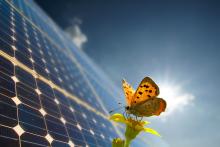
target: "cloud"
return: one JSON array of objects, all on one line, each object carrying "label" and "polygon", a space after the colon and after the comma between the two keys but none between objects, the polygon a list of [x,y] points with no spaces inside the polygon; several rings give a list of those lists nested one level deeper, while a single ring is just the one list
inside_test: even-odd
[{"label": "cloud", "polygon": [[65,31],[72,39],[72,40],[74,43],[78,48],[79,49],[83,49],[83,45],[88,41],[87,35],[82,32],[80,26],[81,28],[82,20],[78,18],[75,18],[71,20],[71,25],[66,28]]},{"label": "cloud", "polygon": [[165,113],[163,113],[163,116],[166,117],[176,112],[180,112],[185,110],[184,109],[188,106],[192,105],[195,98],[195,96],[194,95],[183,90],[183,88],[181,86],[175,85],[176,86],[172,85],[165,84],[160,86],[160,93],[159,97],[161,97],[165,99],[167,103],[167,108]]}]

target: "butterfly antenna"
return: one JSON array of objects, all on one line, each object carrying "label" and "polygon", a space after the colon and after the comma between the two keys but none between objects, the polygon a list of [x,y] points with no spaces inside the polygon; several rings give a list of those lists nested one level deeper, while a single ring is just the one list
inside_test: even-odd
[{"label": "butterfly antenna", "polygon": [[126,106],[122,106],[118,107],[108,112],[110,113],[115,112],[113,111],[119,110],[125,107]]},{"label": "butterfly antenna", "polygon": [[118,105],[122,106],[122,103],[118,102]]},{"label": "butterfly antenna", "polygon": [[126,106],[122,105],[123,104],[119,102],[118,105],[120,105],[120,106],[108,112],[110,113],[115,112],[113,111],[119,110],[125,107]]}]

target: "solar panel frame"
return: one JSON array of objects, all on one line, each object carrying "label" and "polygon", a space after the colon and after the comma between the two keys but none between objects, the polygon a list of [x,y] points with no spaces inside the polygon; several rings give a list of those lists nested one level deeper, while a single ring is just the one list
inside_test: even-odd
[{"label": "solar panel frame", "polygon": [[[121,95],[101,71],[83,52],[78,50],[67,35],[62,32],[52,20],[31,0],[2,0],[0,3],[0,90],[0,145],[19,146],[74,146],[111,146],[112,138],[120,136],[121,132],[107,118],[107,110],[113,107],[113,105],[117,105],[118,99]],[[57,125],[57,129],[52,127]],[[141,143],[134,143],[139,145]]]},{"label": "solar panel frame", "polygon": [[[99,127],[107,128],[107,126],[112,126],[105,135],[106,136],[112,134],[112,137],[116,135],[112,125],[100,114],[104,113],[100,106],[96,106],[95,113],[89,110],[66,96],[64,91],[64,95],[52,87],[51,87],[54,83],[58,86],[62,89],[65,88],[69,90],[74,88],[68,88],[61,82],[63,79],[59,80],[55,82],[56,78],[52,79],[51,77],[57,77],[66,73],[72,72],[76,73],[78,67],[56,69],[60,72],[56,72],[52,71],[53,64],[50,68],[48,63],[53,63],[48,60],[46,62],[42,62],[39,57],[45,55],[40,52],[47,53],[46,57],[52,56],[56,56],[57,60],[56,66],[61,67],[70,64],[75,64],[71,61],[66,59],[66,55],[62,54],[61,56],[64,61],[59,60],[58,49],[44,36],[37,29],[33,29],[31,24],[26,24],[33,19],[28,20],[18,13],[10,1],[2,1],[0,4],[0,18],[1,16],[0,26],[4,26],[0,30],[1,35],[0,39],[1,43],[1,54],[0,58],[3,64],[0,65],[1,81],[0,104],[2,109],[10,108],[10,113],[4,113],[3,109],[1,113],[0,130],[2,143],[6,143],[8,145],[19,146],[19,144],[22,146],[37,145],[46,146],[71,145],[71,143],[75,143],[75,145],[84,145],[97,146],[110,145],[110,139],[104,141],[103,132]],[[47,49],[54,52],[46,52],[46,50],[39,52],[35,52],[44,44],[49,44],[52,49]],[[85,95],[96,101],[96,99],[90,87],[83,90],[91,95]],[[47,85],[43,79],[44,78],[54,82],[52,85]],[[54,75],[48,74],[51,72],[43,72],[48,66]],[[88,81],[84,80],[80,80],[79,85],[85,85]],[[7,19],[6,15],[7,9],[10,14],[10,20]],[[84,79],[80,72],[74,76]],[[29,40],[29,37],[34,35],[36,40],[34,41]],[[18,2],[24,8],[25,8],[23,0]],[[64,79],[65,82],[70,81],[70,76]],[[57,115],[54,113],[50,115],[50,111],[58,112]],[[98,120],[102,120],[102,124],[98,125]],[[49,100],[48,103],[44,104],[43,100]],[[75,132],[82,134],[76,137]],[[28,29],[24,29],[26,25],[30,27]],[[85,102],[84,94],[81,98]],[[50,108],[48,107],[53,105],[57,107]],[[75,94],[77,91],[69,91]],[[36,42],[40,40],[40,43],[34,44]],[[70,82],[66,85],[73,85]],[[36,32],[38,33],[30,33],[30,31]],[[77,111],[72,109],[77,107]],[[20,23],[16,23],[18,19]],[[31,61],[32,58],[35,62]],[[55,128],[51,126],[57,126]],[[54,130],[56,128],[59,130]]]}]

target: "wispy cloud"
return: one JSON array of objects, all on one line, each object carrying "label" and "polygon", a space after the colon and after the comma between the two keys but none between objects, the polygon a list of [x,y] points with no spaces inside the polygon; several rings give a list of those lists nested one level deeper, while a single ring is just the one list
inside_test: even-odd
[{"label": "wispy cloud", "polygon": [[182,86],[178,85],[171,85],[165,84],[160,86],[160,97],[164,98],[167,102],[167,109],[163,116],[166,117],[176,112],[184,111],[184,109],[188,106],[192,105],[195,98],[196,97],[192,94],[183,90]]},{"label": "wispy cloud", "polygon": [[83,45],[88,41],[88,39],[86,35],[86,34],[83,33],[80,27],[81,27],[82,21],[81,19],[75,17],[75,18],[71,20],[71,25],[66,28],[65,30],[67,33],[68,34],[69,34],[72,39],[72,40],[76,46],[80,49],[83,49]]}]

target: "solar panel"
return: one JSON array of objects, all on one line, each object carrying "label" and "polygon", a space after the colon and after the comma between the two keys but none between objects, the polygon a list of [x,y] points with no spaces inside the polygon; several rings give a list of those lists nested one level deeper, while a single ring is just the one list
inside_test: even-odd
[{"label": "solar panel", "polygon": [[1,0],[0,3],[0,94],[0,146],[111,146],[111,140],[121,134],[118,130],[108,119],[106,107],[109,108],[116,104],[115,95],[108,90],[112,88],[106,79],[104,75],[97,71],[97,68],[85,54],[77,49],[71,41],[33,1],[17,0],[12,1],[6,0]]}]

